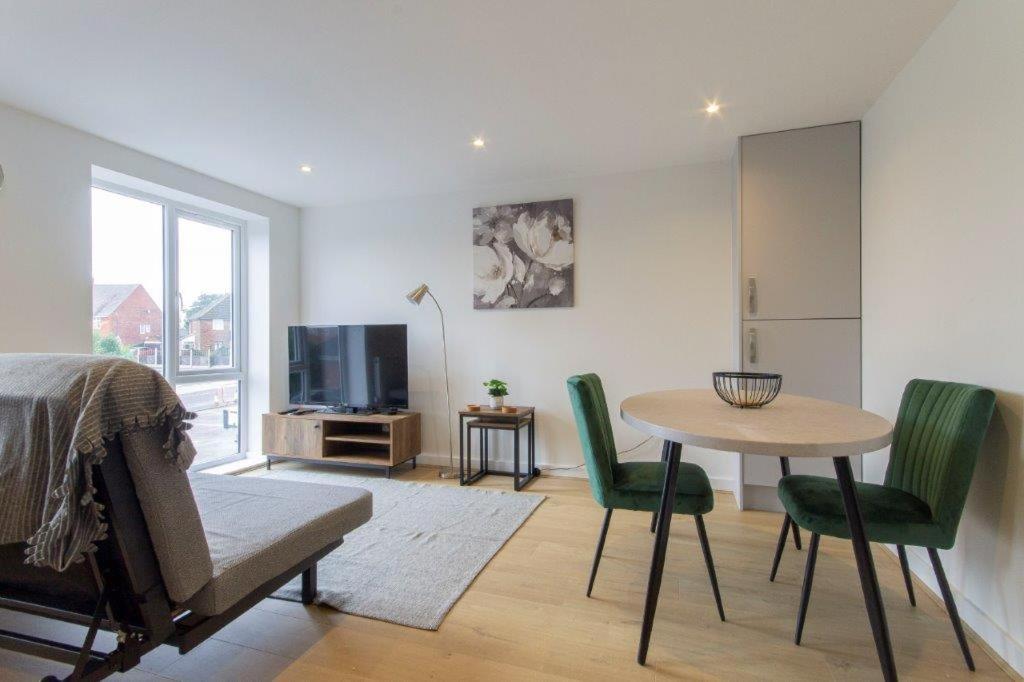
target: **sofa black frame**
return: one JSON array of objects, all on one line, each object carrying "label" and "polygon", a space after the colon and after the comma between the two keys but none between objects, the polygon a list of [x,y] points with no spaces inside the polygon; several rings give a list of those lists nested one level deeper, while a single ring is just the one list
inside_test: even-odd
[{"label": "sofa black frame", "polygon": [[[0,546],[0,608],[87,626],[85,640],[77,645],[0,628],[0,647],[74,666],[66,680],[99,680],[118,672],[126,672],[137,665],[143,655],[163,644],[176,646],[181,654],[187,653],[301,573],[303,604],[312,604],[316,591],[316,563],[344,542],[341,537],[258,587],[224,612],[211,616],[203,616],[173,603],[167,593],[119,438],[107,442],[107,455],[94,471],[94,484],[108,524],[107,537],[96,543],[97,550],[64,572],[24,564],[24,543]],[[96,635],[100,629],[116,633],[117,647],[108,653],[92,650]]]}]

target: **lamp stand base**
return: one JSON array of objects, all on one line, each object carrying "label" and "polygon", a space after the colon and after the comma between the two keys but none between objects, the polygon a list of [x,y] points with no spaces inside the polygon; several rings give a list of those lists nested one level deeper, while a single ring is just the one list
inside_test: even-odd
[{"label": "lamp stand base", "polygon": [[459,473],[451,469],[441,469],[438,473],[439,478],[444,479],[455,479],[459,478]]}]

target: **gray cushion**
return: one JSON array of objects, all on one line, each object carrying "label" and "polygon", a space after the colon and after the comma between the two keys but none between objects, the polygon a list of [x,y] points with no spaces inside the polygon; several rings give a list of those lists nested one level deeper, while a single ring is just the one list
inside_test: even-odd
[{"label": "gray cushion", "polygon": [[268,479],[195,473],[189,474],[213,564],[213,579],[185,605],[200,615],[213,615],[223,612],[250,592],[369,520],[372,514],[372,496],[368,491],[358,488]]},{"label": "gray cushion", "polygon": [[152,428],[122,433],[121,437],[127,463],[168,595],[176,602],[184,602],[206,584],[213,577],[213,567],[203,528],[187,474],[166,458],[163,444],[167,437],[166,428]]}]

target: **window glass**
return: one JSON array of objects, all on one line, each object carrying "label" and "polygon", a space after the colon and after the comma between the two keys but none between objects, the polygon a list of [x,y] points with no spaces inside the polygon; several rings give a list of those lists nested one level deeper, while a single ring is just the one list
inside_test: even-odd
[{"label": "window glass", "polygon": [[179,335],[180,372],[199,371],[230,367],[234,366],[232,321],[233,317],[233,258],[232,233],[231,229],[180,216],[178,220],[178,286],[181,305],[180,315],[181,327]]},{"label": "window glass", "polygon": [[188,432],[198,452],[192,467],[200,467],[204,464],[225,459],[239,452],[239,381],[213,381],[209,382],[187,383],[179,384],[176,389],[185,406],[197,416]]},{"label": "window glass", "polygon": [[129,358],[163,371],[163,206],[98,188],[92,188],[92,324],[94,353]]}]

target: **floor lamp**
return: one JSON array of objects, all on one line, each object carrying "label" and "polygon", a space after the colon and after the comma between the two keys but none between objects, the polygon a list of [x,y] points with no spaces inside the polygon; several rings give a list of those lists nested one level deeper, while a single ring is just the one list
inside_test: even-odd
[{"label": "floor lamp", "polygon": [[441,326],[445,381],[449,443],[449,466],[447,470],[442,469],[439,473],[440,477],[446,479],[456,478],[458,475],[454,469],[452,423],[447,358],[447,353],[444,318],[443,311],[436,298],[429,289],[428,285],[423,283],[406,295],[407,300],[414,305],[420,305],[425,295],[429,296],[433,301],[439,312]]}]

